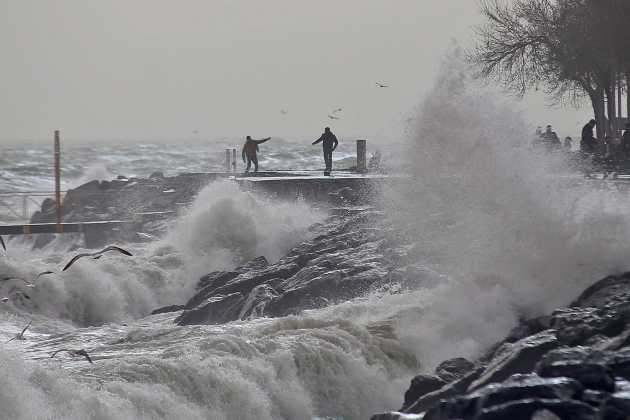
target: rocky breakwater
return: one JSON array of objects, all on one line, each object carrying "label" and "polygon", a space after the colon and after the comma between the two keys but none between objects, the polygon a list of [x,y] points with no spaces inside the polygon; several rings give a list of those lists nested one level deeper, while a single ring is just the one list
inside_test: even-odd
[{"label": "rocky breakwater", "polygon": [[558,309],[550,315],[525,321],[515,328],[504,341],[495,345],[482,358],[473,362],[462,359],[453,359],[443,362],[432,375],[419,375],[413,379],[399,411],[374,415],[371,420],[395,420],[412,419],[435,420],[458,419],[492,420],[496,419],[531,420],[571,419],[580,420],[630,420],[630,272],[622,275],[607,277],[588,288],[568,308]]},{"label": "rocky breakwater", "polygon": [[185,305],[157,309],[154,313],[183,310],[175,321],[179,325],[204,324],[218,324],[264,316],[275,317],[296,314],[303,310],[316,309],[364,295],[375,289],[393,281],[392,260],[384,254],[388,248],[379,235],[375,223],[379,216],[375,210],[355,208],[333,210],[330,219],[314,228],[315,238],[296,247],[276,263],[271,264],[262,256],[229,272],[213,272],[201,278],[197,286],[198,290]]}]

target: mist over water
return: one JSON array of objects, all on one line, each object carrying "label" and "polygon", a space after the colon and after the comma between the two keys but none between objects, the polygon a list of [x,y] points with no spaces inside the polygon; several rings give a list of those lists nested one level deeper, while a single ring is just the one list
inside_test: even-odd
[{"label": "mist over water", "polygon": [[[529,151],[532,129],[518,105],[493,89],[475,81],[458,48],[446,55],[436,80],[407,118],[407,136],[387,151],[387,161],[403,170],[380,189],[382,242],[404,282],[384,286],[365,297],[294,316],[233,322],[225,325],[179,327],[172,323],[176,314],[148,315],[159,307],[187,302],[201,276],[215,270],[229,270],[260,255],[275,263],[294,246],[314,236],[309,227],[325,221],[326,214],[303,203],[279,203],[240,190],[228,180],[210,183],[181,215],[164,238],[145,244],[119,244],[134,254],[133,258],[114,253],[97,260],[82,258],[64,273],[60,270],[79,250],[69,251],[77,238],[62,235],[44,248],[34,250],[27,236],[11,239],[0,258],[0,274],[31,279],[49,268],[55,273],[41,277],[29,301],[16,299],[0,305],[0,340],[8,341],[32,321],[24,342],[16,340],[0,346],[0,418],[75,419],[306,419],[327,416],[361,420],[376,412],[399,409],[410,379],[421,371],[431,372],[444,359],[461,356],[472,360],[504,336],[520,319],[545,314],[568,303],[591,283],[607,275],[630,270],[628,196],[620,192],[621,182],[585,180],[566,167],[564,158]],[[146,176],[159,169],[169,176],[203,167],[199,145],[179,145],[162,154],[163,145],[101,146],[99,162],[90,161],[87,149],[78,150],[66,167],[73,186],[94,177]],[[265,143],[261,149],[261,169],[279,165],[319,169],[321,148],[296,139]],[[12,156],[21,162],[16,170],[8,159],[0,163],[2,175],[20,172],[44,184],[48,176],[42,153],[15,149]],[[51,359],[53,350],[87,348],[95,364],[60,353]],[[27,184],[5,177],[0,180],[14,192]],[[354,143],[338,153],[338,159],[350,162]],[[3,297],[16,287],[1,283]]]},{"label": "mist over water", "polygon": [[578,176],[572,176],[562,155],[546,155],[530,150],[532,130],[518,106],[494,90],[475,81],[458,48],[443,60],[440,75],[417,108],[415,117],[410,118],[406,165],[411,176],[394,188],[384,188],[382,204],[387,210],[388,218],[385,225],[400,242],[412,245],[404,260],[420,289],[406,299],[418,298],[418,305],[398,314],[400,338],[414,348],[427,370],[449,357],[461,356],[471,359],[504,336],[518,319],[548,314],[554,309],[566,305],[588,285],[604,276],[630,269],[628,196],[619,192],[614,184],[606,182],[586,182]]}]

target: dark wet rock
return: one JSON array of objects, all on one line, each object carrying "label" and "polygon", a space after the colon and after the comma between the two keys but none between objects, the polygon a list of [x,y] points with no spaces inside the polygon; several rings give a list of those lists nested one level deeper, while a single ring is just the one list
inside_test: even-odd
[{"label": "dark wet rock", "polygon": [[583,344],[589,339],[597,334],[609,337],[613,337],[619,334],[624,330],[630,319],[630,308],[623,308],[608,306],[602,308],[582,308],[576,307],[556,310],[552,315],[552,328],[558,329],[558,341],[560,345],[574,346]]},{"label": "dark wet rock", "polygon": [[441,400],[447,399],[465,394],[468,388],[473,381],[476,380],[483,371],[483,368],[477,368],[462,378],[451,383],[435,391],[424,395],[412,404],[405,412],[412,413],[420,413],[430,409]]},{"label": "dark wet rock", "polygon": [[[404,411],[416,413],[426,412],[423,420],[446,419],[520,419],[533,420],[580,419],[589,420],[619,419],[630,420],[630,273],[618,276],[610,276],[591,286],[568,308],[556,310],[551,317],[541,317],[522,322],[501,342],[491,347],[475,364],[481,366],[468,379],[470,385],[465,389],[458,385],[459,380],[421,396]],[[517,372],[526,374],[510,375]]]},{"label": "dark wet rock", "polygon": [[436,368],[435,373],[437,376],[446,382],[451,382],[461,378],[471,371],[475,368],[475,364],[465,359],[466,358],[455,358],[444,361]]},{"label": "dark wet rock", "polygon": [[630,392],[618,392],[613,394],[602,402],[599,408],[599,412],[596,418],[598,420],[627,420],[630,416]]},{"label": "dark wet rock", "polygon": [[191,310],[184,311],[180,316],[176,318],[174,322],[181,326],[187,325],[218,324],[236,320],[240,311],[239,303],[244,302],[243,295],[237,292],[227,295],[216,295],[208,299],[198,306]]},{"label": "dark wet rock", "polygon": [[516,375],[501,384],[490,384],[468,395],[442,401],[427,411],[425,419],[432,420],[458,418],[473,418],[484,410],[496,406],[500,406],[515,400],[532,399],[548,399],[562,401],[567,401],[579,396],[583,388],[579,382],[573,379],[565,378],[541,378],[535,375]]},{"label": "dark wet rock", "polygon": [[[294,284],[284,283],[278,287],[285,290],[280,296],[272,299],[266,307],[265,314],[269,316],[284,316],[298,309],[310,309],[305,302],[305,296],[316,296],[331,302],[341,302],[368,293],[374,285],[379,284],[386,281],[387,271],[378,268],[368,269],[356,266],[350,268],[331,271],[322,270],[322,274],[314,279],[298,285]],[[308,299],[306,303],[313,301]]]},{"label": "dark wet rock", "polygon": [[160,314],[165,313],[176,312],[182,310],[184,310],[185,306],[183,305],[170,305],[172,306],[168,306],[157,309],[152,311],[151,314],[152,315]]},{"label": "dark wet rock", "polygon": [[478,379],[471,384],[469,391],[473,390],[489,383],[502,381],[514,374],[522,374],[531,373],[542,356],[547,352],[557,347],[556,330],[549,329],[529,337],[524,338],[512,344],[507,342],[502,349],[498,350],[494,358],[488,365]]},{"label": "dark wet rock", "polygon": [[429,393],[440,389],[447,384],[444,380],[437,376],[421,374],[412,379],[410,387],[405,394],[404,399],[404,403],[400,411],[404,411],[408,408],[421,397]]},{"label": "dark wet rock", "polygon": [[608,398],[611,394],[610,392],[602,391],[591,389],[585,389],[582,393],[581,400],[595,407],[599,407],[604,400]]},{"label": "dark wet rock", "polygon": [[260,270],[270,265],[267,260],[264,256],[260,256],[250,261],[243,265],[237,267],[232,271],[239,274],[243,274],[251,271]]},{"label": "dark wet rock", "polygon": [[228,272],[224,271],[217,271],[208,274],[202,277],[199,281],[197,285],[197,289],[200,290],[207,289],[206,292],[207,293],[214,290],[219,287],[223,286],[229,281],[237,277],[240,273],[233,271]]},{"label": "dark wet rock", "polygon": [[594,307],[602,308],[612,302],[617,301],[630,291],[630,272],[617,276],[609,276],[595,283],[586,289],[570,306],[583,308]]},{"label": "dark wet rock", "polygon": [[542,364],[538,370],[539,375],[543,377],[566,377],[575,379],[582,383],[586,388],[609,392],[614,392],[614,378],[611,369],[607,366],[599,364],[574,361],[568,362],[557,362],[549,364]]},{"label": "dark wet rock", "polygon": [[371,417],[370,420],[422,420],[424,415],[420,414],[409,414],[398,412],[386,412],[384,413],[376,414]]},{"label": "dark wet rock", "polygon": [[532,319],[526,320],[522,322],[516,327],[512,329],[504,341],[508,343],[513,343],[521,339],[538,333],[551,328],[551,316],[541,316]]},{"label": "dark wet rock", "polygon": [[165,178],[162,172],[160,171],[155,171],[157,172],[153,172],[149,177],[149,180],[164,180]]},{"label": "dark wet rock", "polygon": [[567,401],[548,399],[522,399],[484,409],[475,417],[475,420],[529,420],[537,411],[545,409],[550,411],[563,420],[593,420],[596,413],[595,408],[583,402],[571,400]]}]

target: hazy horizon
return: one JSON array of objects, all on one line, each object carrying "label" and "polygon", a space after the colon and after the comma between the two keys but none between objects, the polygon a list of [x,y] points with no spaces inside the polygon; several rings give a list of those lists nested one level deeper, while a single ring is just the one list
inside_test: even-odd
[{"label": "hazy horizon", "polygon": [[[26,2],[0,1],[4,13],[0,17],[0,50],[2,54],[0,92],[0,139],[2,143],[51,140],[56,129],[65,142],[133,141],[138,142],[188,141],[251,137],[294,137],[317,138],[327,125],[340,137],[352,138],[396,136],[403,131],[406,113],[418,103],[422,93],[435,77],[440,59],[456,42],[466,49],[474,32],[472,26],[483,21],[473,0],[404,0],[392,2],[370,0],[249,2],[245,1],[128,1],[94,2],[33,0]],[[575,135],[592,114],[588,108],[578,111],[547,108],[541,93],[528,95],[522,103],[534,126],[552,124],[560,136]]]}]

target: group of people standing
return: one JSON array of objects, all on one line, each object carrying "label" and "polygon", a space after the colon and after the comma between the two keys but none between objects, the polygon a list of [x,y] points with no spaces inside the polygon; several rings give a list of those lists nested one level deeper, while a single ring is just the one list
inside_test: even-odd
[{"label": "group of people standing", "polygon": [[[322,142],[325,167],[324,175],[329,177],[332,170],[332,152],[338,147],[338,141],[335,135],[331,131],[329,127],[326,127],[324,132],[319,139],[313,142],[312,145]],[[269,137],[264,139],[258,140],[253,139],[248,135],[242,150],[242,158],[244,163],[247,163],[245,173],[249,173],[252,162],[254,165],[254,173],[258,173],[258,168],[257,151],[259,151],[258,145],[272,139]]]},{"label": "group of people standing", "polygon": [[[601,141],[594,135],[594,129],[597,123],[596,119],[591,119],[582,129],[579,151],[580,161],[582,166],[586,165],[590,168],[594,165],[615,166],[614,170],[619,170],[621,166],[627,165],[630,170],[630,123],[625,123],[622,137],[613,139],[607,136]],[[563,143],[553,130],[551,125],[548,125],[544,133],[541,127],[538,127],[534,135],[532,145],[535,150],[541,150],[547,153],[557,151],[562,151],[571,152],[573,139],[566,136]],[[568,155],[574,158],[578,156]]]},{"label": "group of people standing", "polygon": [[555,131],[554,133],[551,125],[547,125],[545,133],[542,131],[542,127],[538,127],[534,135],[532,146],[536,149],[540,149],[549,152],[560,150],[571,151],[572,141],[573,141],[571,137],[566,137],[563,144]]},{"label": "group of people standing", "polygon": [[622,137],[613,139],[605,135],[603,142],[600,143],[599,139],[595,136],[593,130],[597,123],[593,118],[582,128],[582,139],[580,143],[580,152],[585,162],[593,164],[614,165],[626,165],[630,164],[630,123],[625,123]]}]

